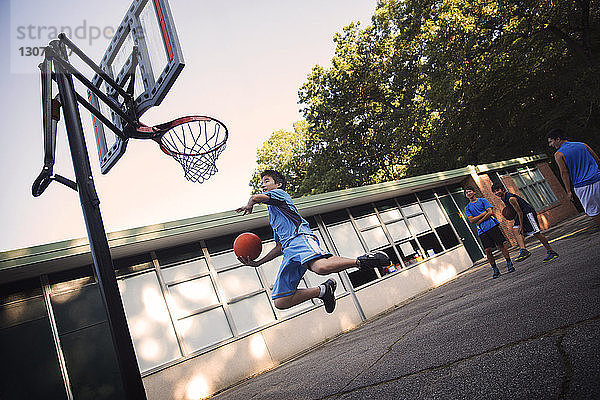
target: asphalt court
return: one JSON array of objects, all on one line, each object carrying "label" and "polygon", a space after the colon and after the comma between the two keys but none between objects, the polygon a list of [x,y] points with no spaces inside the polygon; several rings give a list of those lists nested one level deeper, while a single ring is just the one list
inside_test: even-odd
[{"label": "asphalt court", "polygon": [[429,291],[385,314],[336,337],[304,354],[269,371],[253,377],[213,397],[217,399],[522,399],[600,399],[600,231],[587,216],[579,216],[563,223],[545,233],[560,256],[557,260],[544,264],[545,251],[536,240],[527,240],[533,256],[520,263],[515,263],[516,272],[507,274],[504,260],[498,263],[502,274],[498,279],[492,279],[489,264],[475,266],[447,284]]}]

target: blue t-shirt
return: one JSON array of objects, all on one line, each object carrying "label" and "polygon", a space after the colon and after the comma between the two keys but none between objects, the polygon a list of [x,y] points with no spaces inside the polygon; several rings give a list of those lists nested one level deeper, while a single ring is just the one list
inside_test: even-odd
[{"label": "blue t-shirt", "polygon": [[564,142],[558,150],[558,151],[564,155],[570,178],[574,187],[576,188],[586,186],[600,181],[600,171],[596,162],[583,143],[579,142]]},{"label": "blue t-shirt", "polygon": [[[473,203],[469,203],[465,208],[465,213],[468,219],[469,216],[475,217],[481,214],[489,208],[493,208],[493,207],[486,198],[479,198]],[[483,221],[477,225],[477,230],[479,235],[487,231],[500,223],[496,219],[493,215],[491,217]]]},{"label": "blue t-shirt", "polygon": [[290,196],[283,189],[276,189],[263,193],[271,198],[266,202],[268,211],[270,224],[274,233],[274,238],[276,242],[280,243],[284,249],[291,240],[299,234],[312,234],[309,224],[305,219],[301,217]]}]

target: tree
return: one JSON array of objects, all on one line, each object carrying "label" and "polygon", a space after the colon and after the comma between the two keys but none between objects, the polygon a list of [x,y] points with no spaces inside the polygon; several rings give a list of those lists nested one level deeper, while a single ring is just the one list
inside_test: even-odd
[{"label": "tree", "polygon": [[307,176],[300,188],[303,193],[328,191],[396,179],[403,176],[411,156],[418,148],[420,131],[415,124],[423,110],[417,94],[418,82],[416,71],[400,53],[408,51],[399,47],[371,26],[361,31],[359,24],[352,24],[334,37],[336,49],[331,68],[327,69],[316,66],[299,92],[300,102],[306,106],[301,110],[309,125],[310,132],[307,149],[312,155],[313,162],[307,167]]},{"label": "tree", "polygon": [[598,140],[598,82],[597,65],[598,41],[591,41],[591,37],[598,38],[598,6],[591,12],[584,1],[515,1],[511,2],[443,1],[431,16],[430,24],[434,29],[424,35],[425,51],[424,75],[430,89],[426,96],[436,110],[440,110],[440,125],[428,144],[423,147],[408,173],[413,174],[432,171],[442,163],[451,167],[488,162],[529,153],[547,151],[544,135],[553,126],[563,126],[577,137]]},{"label": "tree", "polygon": [[[331,69],[316,68],[301,91],[300,100],[306,104],[305,117],[321,142],[318,151],[332,147],[331,136],[341,140],[337,147],[354,149],[356,142],[346,133],[348,126],[343,119],[359,110],[355,103],[365,104],[360,114],[376,117],[364,120],[380,135],[387,133],[386,140],[379,142],[379,155],[367,154],[374,160],[395,155],[403,167],[400,173],[414,174],[498,160],[548,149],[542,136],[551,126],[563,125],[577,137],[598,141],[598,39],[598,3],[583,0],[559,2],[555,1],[409,0],[403,1],[383,0],[378,3],[372,26],[361,31],[352,26],[336,37],[338,45]],[[337,187],[375,182],[373,170],[362,168],[362,173],[353,172],[337,179]],[[340,155],[345,165],[352,165],[355,154]],[[374,85],[376,92],[355,93],[364,85]],[[372,73],[342,75],[340,71],[368,71]],[[398,177],[393,174],[380,174],[384,179]],[[341,85],[339,75],[346,79]]]},{"label": "tree", "polygon": [[257,167],[254,172],[250,184],[253,193],[258,193],[261,191],[260,184],[260,173],[266,169],[272,169],[280,171],[286,177],[288,184],[287,191],[293,196],[299,196],[298,188],[306,173],[307,164],[310,160],[306,157],[307,125],[305,121],[300,121],[293,124],[293,131],[278,130],[272,133],[269,138],[257,152]]},{"label": "tree", "polygon": [[333,37],[336,47],[330,67],[315,66],[300,89],[299,98],[308,129],[302,146],[292,152],[303,167],[294,169],[295,194],[317,193],[401,178],[407,176],[496,161],[531,153],[549,152],[544,135],[552,127],[562,127],[575,138],[589,142],[595,148],[600,147],[600,79],[598,67],[600,48],[600,0],[379,0],[371,25],[364,28],[355,22]]}]

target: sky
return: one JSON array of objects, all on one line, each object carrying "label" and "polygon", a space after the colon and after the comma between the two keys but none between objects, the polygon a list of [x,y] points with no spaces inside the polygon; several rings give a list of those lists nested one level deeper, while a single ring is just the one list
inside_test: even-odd
[{"label": "sky", "polygon": [[[315,65],[328,67],[335,50],[334,34],[353,22],[360,21],[362,26],[369,25],[377,0],[194,0],[169,0],[183,52],[186,66],[161,105],[148,111],[140,120],[150,125],[187,115],[209,115],[225,123],[230,134],[226,149],[217,161],[218,173],[202,184],[187,182],[180,165],[160,151],[155,142],[146,140],[130,140],[125,154],[107,175],[101,175],[90,115],[84,108],[80,108],[96,188],[106,231],[111,232],[235,209],[246,203],[251,190],[248,182],[256,165],[256,151],[275,130],[292,130],[292,124],[301,119],[298,91]],[[130,2],[114,0],[85,2],[70,0],[0,0],[0,50],[10,58],[0,65],[0,107],[4,111],[3,132],[0,136],[0,183],[2,190],[0,205],[0,252],[86,236],[78,193],[54,181],[40,197],[32,197],[31,185],[43,167],[40,81],[38,65],[43,58],[30,49],[47,45],[54,30],[66,27],[74,31],[72,39],[95,61],[99,62],[110,40],[110,31],[119,25]],[[62,117],[58,130],[55,173],[75,179]],[[90,79],[93,74],[90,69],[80,69]]]}]

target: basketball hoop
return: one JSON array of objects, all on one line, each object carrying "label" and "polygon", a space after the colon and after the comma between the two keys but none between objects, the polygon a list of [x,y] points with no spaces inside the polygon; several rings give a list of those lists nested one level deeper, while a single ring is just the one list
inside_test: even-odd
[{"label": "basketball hoop", "polygon": [[217,172],[216,161],[225,148],[228,137],[228,131],[225,125],[214,118],[203,116],[187,116],[162,124],[153,127],[143,126],[137,127],[134,132],[125,131],[126,135],[133,138],[153,139],[157,142],[164,153],[174,158],[183,168],[185,178],[190,181],[201,183],[208,179]]}]

